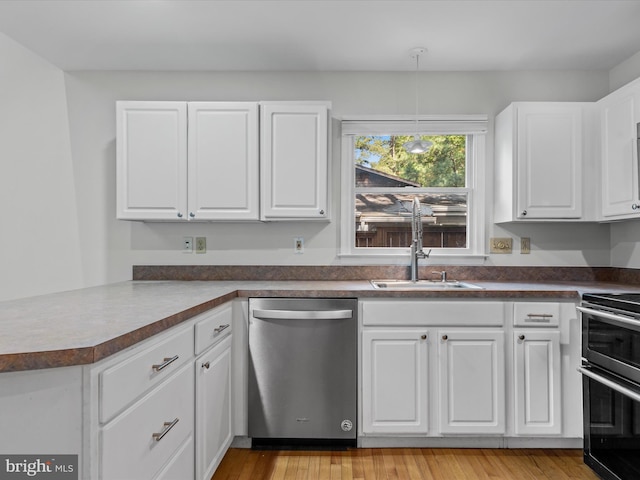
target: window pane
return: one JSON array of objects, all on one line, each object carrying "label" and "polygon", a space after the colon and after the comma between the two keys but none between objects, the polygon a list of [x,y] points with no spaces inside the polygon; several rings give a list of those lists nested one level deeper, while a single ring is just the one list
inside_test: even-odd
[{"label": "window pane", "polygon": [[[355,230],[356,247],[410,247],[412,238],[411,221],[412,202],[415,194],[381,194],[357,193],[356,198]],[[434,193],[417,195],[422,206],[423,246],[431,248],[467,248],[467,192],[464,193]]]},{"label": "window pane", "polygon": [[404,187],[408,186],[423,187],[465,187],[466,135],[445,135],[421,136],[421,139],[432,142],[431,148],[424,154],[410,154],[404,149],[403,144],[414,139],[411,135],[398,136],[394,135],[385,136],[355,136],[356,187]]}]

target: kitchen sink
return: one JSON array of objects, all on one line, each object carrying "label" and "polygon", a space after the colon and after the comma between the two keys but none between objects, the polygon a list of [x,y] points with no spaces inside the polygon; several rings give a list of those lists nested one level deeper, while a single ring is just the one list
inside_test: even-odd
[{"label": "kitchen sink", "polygon": [[471,283],[459,281],[420,280],[416,281],[406,280],[371,280],[372,286],[377,289],[396,289],[401,290],[405,289],[418,290],[436,290],[459,289],[483,289],[483,287]]}]

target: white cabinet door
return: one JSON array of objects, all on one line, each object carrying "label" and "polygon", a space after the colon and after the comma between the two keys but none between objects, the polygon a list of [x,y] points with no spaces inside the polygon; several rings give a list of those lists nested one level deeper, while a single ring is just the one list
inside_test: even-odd
[{"label": "white cabinet door", "polygon": [[557,105],[544,103],[540,105],[530,104],[518,108],[517,149],[518,187],[517,218],[580,218],[582,213],[582,116],[581,107],[565,104]]},{"label": "white cabinet door", "polygon": [[562,431],[562,415],[560,349],[560,331],[540,330],[533,331],[521,329],[514,331],[515,419],[515,434],[520,435],[559,435]]},{"label": "white cabinet door", "polygon": [[558,102],[518,102],[512,104],[496,117],[495,151],[496,159],[495,178],[494,219],[497,223],[532,220],[583,220],[583,164],[586,158],[593,158],[591,152],[583,148],[583,129],[589,115],[593,115],[593,104]]},{"label": "white cabinet door", "polygon": [[223,457],[233,438],[232,425],[231,380],[231,351],[232,335],[228,337],[196,359],[196,478],[200,480],[206,480],[210,479]]},{"label": "white cabinet door", "polygon": [[187,216],[187,119],[185,102],[146,102],[117,102],[116,110],[117,120],[117,218],[133,220],[177,220]]},{"label": "white cabinet door", "polygon": [[279,103],[261,102],[261,155],[261,219],[266,220],[303,219],[329,219],[328,202],[328,107],[326,103],[319,104]]},{"label": "white cabinet door", "polygon": [[439,404],[440,432],[446,434],[503,434],[505,430],[505,387],[504,332],[495,330],[483,329],[440,329],[438,333]]},{"label": "white cabinet door", "polygon": [[362,429],[365,434],[426,434],[428,430],[427,369],[427,329],[404,329],[395,331],[383,330],[363,330],[362,399],[362,411],[363,425]]},{"label": "white cabinet door", "polygon": [[636,109],[639,105],[640,85],[633,88],[624,88],[611,94],[600,101],[602,133],[602,217],[607,218],[619,218],[640,215],[640,205],[638,187],[638,162],[636,120]]},{"label": "white cabinet door", "polygon": [[254,102],[189,102],[188,107],[188,196],[189,218],[199,220],[259,220],[259,203],[258,126],[258,105]]}]

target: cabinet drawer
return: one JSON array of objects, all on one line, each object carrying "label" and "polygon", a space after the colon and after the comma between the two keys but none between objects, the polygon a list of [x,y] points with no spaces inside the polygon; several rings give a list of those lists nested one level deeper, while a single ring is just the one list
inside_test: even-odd
[{"label": "cabinet drawer", "polygon": [[100,378],[100,421],[104,424],[151,388],[168,377],[187,361],[193,359],[193,328],[190,327],[172,335],[166,339],[147,348],[101,373]]},{"label": "cabinet drawer", "polygon": [[361,308],[363,325],[381,325],[393,326],[400,325],[423,326],[440,325],[455,326],[502,326],[504,322],[504,306],[503,302],[481,301],[441,301],[419,300],[400,301],[392,300],[369,300],[361,302]]},{"label": "cabinet drawer", "polygon": [[514,326],[544,327],[555,326],[559,326],[560,308],[560,304],[553,302],[518,302],[514,304]]},{"label": "cabinet drawer", "polygon": [[101,479],[105,480],[129,478],[140,480],[152,479],[193,433],[194,417],[194,373],[193,362],[174,376],[144,397],[124,413],[104,427],[101,432]]},{"label": "cabinet drawer", "polygon": [[198,355],[230,334],[232,330],[232,304],[228,303],[212,310],[201,315],[202,320],[198,321],[195,326],[195,354]]},{"label": "cabinet drawer", "polygon": [[182,480],[195,478],[194,453],[194,440],[192,436],[189,436],[188,440],[184,443],[160,473],[154,480]]}]

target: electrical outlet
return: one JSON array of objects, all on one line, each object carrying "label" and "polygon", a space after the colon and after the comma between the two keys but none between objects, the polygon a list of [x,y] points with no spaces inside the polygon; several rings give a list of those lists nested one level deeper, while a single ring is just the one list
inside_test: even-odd
[{"label": "electrical outlet", "polygon": [[196,237],[196,249],[195,247],[196,254],[201,254],[206,253],[206,237]]},{"label": "electrical outlet", "polygon": [[521,240],[521,244],[520,253],[523,254],[530,254],[531,252],[531,247],[530,238],[526,237],[522,237]]},{"label": "electrical outlet", "polygon": [[183,253],[193,253],[193,237],[183,237],[182,248]]},{"label": "electrical outlet", "polygon": [[490,238],[490,253],[497,254],[512,254],[512,238]]},{"label": "electrical outlet", "polygon": [[304,238],[302,237],[294,237],[294,253],[299,254],[305,253],[304,252]]}]

